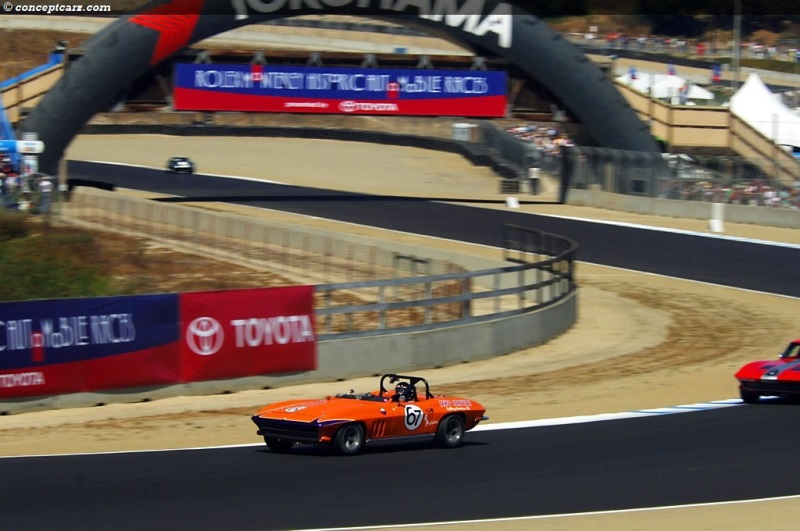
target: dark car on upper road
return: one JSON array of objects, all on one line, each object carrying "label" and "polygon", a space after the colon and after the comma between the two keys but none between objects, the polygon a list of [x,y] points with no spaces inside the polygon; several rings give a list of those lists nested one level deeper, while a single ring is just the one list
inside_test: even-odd
[{"label": "dark car on upper road", "polygon": [[187,157],[180,156],[176,156],[169,159],[167,163],[166,171],[172,173],[194,173],[195,166],[193,162]]}]

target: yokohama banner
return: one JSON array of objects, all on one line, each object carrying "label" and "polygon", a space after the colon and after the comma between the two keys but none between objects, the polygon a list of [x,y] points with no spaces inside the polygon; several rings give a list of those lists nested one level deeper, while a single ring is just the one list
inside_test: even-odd
[{"label": "yokohama banner", "polygon": [[313,314],[313,286],[194,293],[182,294],[181,305],[184,377],[189,381],[206,380],[295,371],[316,369],[316,343]]},{"label": "yokohama banner", "polygon": [[502,117],[506,115],[507,85],[505,72],[485,71],[311,67],[292,66],[205,64],[177,64],[175,68],[174,103],[175,110],[210,111],[236,111],[395,115],[426,115],[480,117]]}]

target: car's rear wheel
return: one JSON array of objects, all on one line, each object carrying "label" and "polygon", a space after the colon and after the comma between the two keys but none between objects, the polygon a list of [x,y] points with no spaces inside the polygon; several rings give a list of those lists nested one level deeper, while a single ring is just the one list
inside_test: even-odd
[{"label": "car's rear wheel", "polygon": [[294,441],[270,437],[265,437],[265,442],[268,448],[273,451],[277,453],[285,453],[291,450],[295,443]]},{"label": "car's rear wheel", "polygon": [[760,398],[760,393],[752,391],[745,389],[740,389],[740,396],[743,402],[750,404],[755,404],[759,402]]},{"label": "car's rear wheel", "polygon": [[334,437],[333,444],[334,450],[341,455],[355,455],[362,451],[365,441],[365,435],[363,427],[360,424],[352,423],[344,426],[339,429]]},{"label": "car's rear wheel", "polygon": [[464,419],[459,415],[448,415],[441,420],[437,429],[435,440],[436,445],[443,448],[452,448],[460,446],[463,442],[464,432]]}]

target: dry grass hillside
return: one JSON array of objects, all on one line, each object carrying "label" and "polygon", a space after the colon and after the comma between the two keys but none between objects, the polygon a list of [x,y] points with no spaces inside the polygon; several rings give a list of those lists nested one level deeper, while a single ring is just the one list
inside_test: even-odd
[{"label": "dry grass hillside", "polygon": [[9,29],[1,29],[0,34],[0,59],[0,72],[3,80],[19,75],[31,69],[46,63],[48,54],[55,46],[58,41],[67,41],[69,47],[79,47],[91,36],[86,34],[52,30],[32,31]]}]

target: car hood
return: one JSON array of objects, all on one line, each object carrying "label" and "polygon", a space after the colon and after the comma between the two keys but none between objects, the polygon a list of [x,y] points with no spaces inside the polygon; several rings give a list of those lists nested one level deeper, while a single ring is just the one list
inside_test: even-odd
[{"label": "car hood", "polygon": [[361,418],[373,410],[378,410],[382,404],[378,403],[352,399],[347,399],[331,397],[323,399],[287,401],[269,405],[261,409],[256,415],[258,417],[303,422],[307,422],[331,420],[345,420]]},{"label": "car hood", "polygon": [[794,359],[763,360],[751,362],[742,367],[736,374],[735,377],[740,380],[768,378],[779,379],[795,379],[800,380],[800,360]]}]

